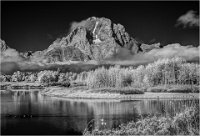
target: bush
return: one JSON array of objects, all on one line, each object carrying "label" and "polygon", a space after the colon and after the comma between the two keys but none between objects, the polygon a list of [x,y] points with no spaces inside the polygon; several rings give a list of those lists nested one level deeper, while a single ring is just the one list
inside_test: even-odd
[{"label": "bush", "polygon": [[68,81],[69,83],[69,78],[67,74],[63,73],[60,73],[59,77],[58,78],[58,82],[67,82]]},{"label": "bush", "polygon": [[166,86],[162,85],[163,86],[159,86],[151,87],[147,88],[147,92],[163,92],[178,93],[199,93],[199,86],[195,85],[190,86],[192,85],[170,85]]},{"label": "bush", "polygon": [[7,82],[11,82],[12,80],[12,76],[10,75],[5,75],[6,81]]},{"label": "bush", "polygon": [[59,76],[58,72],[52,71],[48,71],[44,70],[46,71],[42,71],[38,73],[38,81],[43,84],[50,84],[54,82],[58,82],[58,76]]},{"label": "bush", "polygon": [[6,76],[2,75],[0,75],[0,82],[6,82]]},{"label": "bush", "polygon": [[66,81],[62,82],[52,82],[46,85],[51,86],[55,86],[66,87],[70,87],[70,82],[69,81]]},{"label": "bush", "polygon": [[196,93],[200,91],[198,90],[194,90],[194,92],[192,88],[186,88],[180,87],[178,88],[172,88],[167,90],[167,92],[171,92],[172,94],[172,92],[177,93],[189,93],[193,92]]},{"label": "bush", "polygon": [[28,81],[33,82],[35,82],[37,79],[37,75],[33,74],[32,74],[28,76]]},{"label": "bush", "polygon": [[82,82],[71,82],[70,85],[70,87],[75,87],[82,86],[86,86],[86,84]]},{"label": "bush", "polygon": [[133,121],[126,124],[124,124],[120,125],[117,129],[107,130],[109,129],[98,130],[100,129],[95,129],[90,132],[91,131],[86,131],[85,130],[84,135],[114,135],[112,136],[119,135],[199,135],[199,108],[196,104],[196,106],[188,107],[183,111],[179,113],[173,117],[155,116],[156,115],[151,116],[147,116],[147,117],[143,119],[139,119],[139,120],[135,122]]},{"label": "bush", "polygon": [[147,90],[147,92],[167,92],[167,88],[164,87],[166,86],[159,86],[155,87],[149,87]]},{"label": "bush", "polygon": [[192,106],[194,107],[189,107],[184,110],[184,112],[177,114],[173,119],[172,126],[173,124],[174,129],[175,129],[177,134],[182,135],[199,135],[199,107],[196,107]]},{"label": "bush", "polygon": [[93,89],[89,92],[102,93],[116,93],[128,95],[129,94],[143,94],[144,92],[144,90],[140,88],[141,89],[137,88],[132,88],[128,87],[122,88],[115,88],[112,87],[108,88],[103,88]]},{"label": "bush", "polygon": [[25,74],[19,71],[15,72],[14,72],[11,78],[13,79],[11,79],[13,83],[14,82],[18,82],[25,81]]}]

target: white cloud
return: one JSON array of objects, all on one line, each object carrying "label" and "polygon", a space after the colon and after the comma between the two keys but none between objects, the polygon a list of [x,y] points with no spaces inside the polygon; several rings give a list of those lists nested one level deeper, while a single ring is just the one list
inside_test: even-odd
[{"label": "white cloud", "polygon": [[198,47],[194,47],[191,45],[186,46],[182,46],[178,43],[173,43],[175,44],[170,44],[166,46],[162,47],[164,48],[154,49],[150,51],[143,55],[146,57],[161,58],[159,57],[163,58],[178,57],[182,57],[186,59],[187,60],[192,60],[198,57],[199,57],[199,45]]},{"label": "white cloud", "polygon": [[185,14],[181,16],[177,19],[177,22],[176,26],[182,25],[185,27],[183,28],[190,27],[199,27],[199,15],[197,15],[197,12],[192,10],[189,11]]},{"label": "white cloud", "polygon": [[23,61],[23,58],[22,58],[17,50],[10,48],[9,48],[4,51],[0,53],[1,55],[0,62],[14,62]]}]

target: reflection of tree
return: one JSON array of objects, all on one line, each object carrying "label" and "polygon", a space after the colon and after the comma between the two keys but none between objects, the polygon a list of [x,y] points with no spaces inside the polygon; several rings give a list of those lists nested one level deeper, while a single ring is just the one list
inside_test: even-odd
[{"label": "reflection of tree", "polygon": [[[132,104],[125,102],[95,102],[87,104],[94,110],[95,120],[95,127],[98,128],[103,128],[106,122],[106,128],[110,128],[117,127],[122,123],[128,122],[128,121],[136,119],[138,116],[137,108],[135,106],[134,101]],[[105,123],[102,123],[101,119],[103,119]]]},{"label": "reflection of tree", "polygon": [[[163,114],[168,114],[166,113],[174,114],[182,109],[180,108],[185,106],[183,105],[191,105],[190,101],[176,100],[154,100],[132,101],[122,101],[124,102],[116,101],[98,101],[92,100],[88,101],[80,100],[68,100],[42,96],[39,92],[35,91],[29,91],[25,92],[21,91],[14,91],[7,94],[1,94],[2,100],[5,101],[10,101],[8,102],[3,102],[1,110],[2,114],[32,114],[37,118],[32,118],[36,121],[40,121],[42,123],[49,124],[54,127],[63,131],[68,132],[82,132],[86,128],[88,123],[93,119],[95,120],[93,124],[94,128],[114,128],[118,127],[122,123],[126,123],[131,120],[136,121],[141,115],[158,113]],[[103,120],[104,123],[102,123],[102,118]]]},{"label": "reflection of tree", "polygon": [[155,115],[156,114],[163,115],[167,116],[168,115],[172,116],[179,112],[183,111],[185,108],[185,106],[189,106],[193,103],[190,102],[193,100],[143,100],[145,101],[141,101],[140,106],[142,111],[140,112],[144,115],[148,115],[151,114]]}]

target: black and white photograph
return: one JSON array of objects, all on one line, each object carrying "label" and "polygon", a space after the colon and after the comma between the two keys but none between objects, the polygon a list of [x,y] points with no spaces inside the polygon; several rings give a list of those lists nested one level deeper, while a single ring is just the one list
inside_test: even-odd
[{"label": "black and white photograph", "polygon": [[146,0],[136,1],[86,1],[82,0],[78,1],[57,0],[31,1],[24,0],[20,1],[2,0],[0,4],[1,8],[0,23],[0,106],[0,135],[55,135],[106,136],[165,135],[191,136],[200,135],[199,126],[199,117],[200,67],[199,56],[200,52],[199,33],[199,0],[189,1],[157,1]]}]

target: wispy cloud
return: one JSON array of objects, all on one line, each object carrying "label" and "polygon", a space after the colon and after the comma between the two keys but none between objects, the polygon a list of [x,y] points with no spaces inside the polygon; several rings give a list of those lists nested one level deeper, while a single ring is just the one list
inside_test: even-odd
[{"label": "wispy cloud", "polygon": [[81,20],[83,21],[77,22],[75,21],[71,23],[70,29],[70,33],[74,28],[77,28],[79,26],[85,26],[86,22],[86,20]]},{"label": "wispy cloud", "polygon": [[14,62],[23,61],[24,58],[23,58],[17,50],[10,48],[7,49],[3,52],[0,53],[1,55],[0,62]]},{"label": "wispy cloud", "polygon": [[[168,58],[177,57],[181,57],[187,60],[188,61],[199,61],[199,52],[200,47],[195,47],[191,45],[186,46],[182,46],[178,43],[173,43],[175,44],[169,44],[165,46],[162,48],[154,48],[149,51],[133,55],[127,50],[128,51],[124,51],[127,49],[123,49],[123,52],[121,52],[115,56],[115,57],[108,60],[107,59],[107,63],[114,64],[128,65],[143,64],[149,63],[157,60],[161,58]],[[121,55],[121,53],[126,53],[126,57]],[[151,45],[150,46],[151,48]]]},{"label": "wispy cloud", "polygon": [[182,25],[184,28],[189,27],[199,27],[199,15],[197,15],[197,12],[192,10],[189,11],[185,14],[180,16],[177,20],[177,24],[174,26],[177,26]]},{"label": "wispy cloud", "polygon": [[173,43],[175,44],[170,44],[166,46],[162,47],[164,48],[154,49],[144,54],[144,56],[145,56],[149,58],[157,58],[155,59],[162,58],[179,57],[182,57],[189,61],[195,59],[199,57],[199,46],[197,47],[195,47],[191,45],[186,46],[182,46],[178,43]]}]

